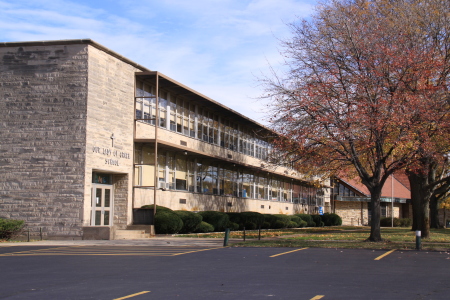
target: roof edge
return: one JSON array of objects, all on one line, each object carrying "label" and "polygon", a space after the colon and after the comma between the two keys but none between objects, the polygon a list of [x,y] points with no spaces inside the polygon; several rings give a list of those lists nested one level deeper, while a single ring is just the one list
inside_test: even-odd
[{"label": "roof edge", "polygon": [[10,42],[0,42],[0,47],[9,47],[32,46],[43,46],[60,45],[64,45],[85,44],[90,45],[110,55],[143,71],[152,71],[143,66],[131,60],[108,48],[98,43],[91,39],[69,39],[67,40],[59,40],[37,41]]}]

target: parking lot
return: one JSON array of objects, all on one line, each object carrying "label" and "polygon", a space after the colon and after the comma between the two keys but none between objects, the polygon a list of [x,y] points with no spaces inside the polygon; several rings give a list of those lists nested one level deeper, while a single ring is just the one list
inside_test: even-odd
[{"label": "parking lot", "polygon": [[75,245],[0,246],[1,284],[0,299],[220,299],[259,299],[263,298],[290,299],[449,299],[450,289],[448,278],[450,267],[450,253],[436,252],[326,249],[316,248],[226,248],[215,245],[132,246],[122,245]]}]

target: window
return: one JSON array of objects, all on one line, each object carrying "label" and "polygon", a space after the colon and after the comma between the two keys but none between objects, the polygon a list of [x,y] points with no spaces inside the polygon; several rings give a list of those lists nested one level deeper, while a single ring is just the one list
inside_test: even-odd
[{"label": "window", "polygon": [[176,190],[187,190],[187,162],[185,157],[177,157],[176,160],[176,176],[175,174],[176,179],[175,183],[176,187]]}]

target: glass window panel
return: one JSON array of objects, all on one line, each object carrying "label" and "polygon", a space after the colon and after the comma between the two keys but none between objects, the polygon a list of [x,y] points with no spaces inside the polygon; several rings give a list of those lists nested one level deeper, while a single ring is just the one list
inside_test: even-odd
[{"label": "glass window panel", "polygon": [[180,157],[176,159],[176,189],[179,190],[187,190],[187,171],[186,158],[184,157]]},{"label": "glass window panel", "polygon": [[191,119],[189,128],[190,136],[191,137],[195,137],[195,125],[193,119],[192,121]]},{"label": "glass window panel", "polygon": [[216,183],[217,175],[216,168],[213,166],[208,166],[203,175],[203,193],[210,194],[212,194],[214,191],[216,187]]},{"label": "glass window panel", "polygon": [[174,97],[171,97],[171,99],[169,103],[170,107],[172,111],[176,112],[176,100],[172,99]]},{"label": "glass window panel", "polygon": [[183,132],[181,132],[185,135],[189,135],[189,120],[188,118],[184,118],[183,123]]},{"label": "glass window panel", "polygon": [[164,182],[165,182],[165,178],[166,162],[166,154],[164,153],[162,154],[158,154],[158,180]]},{"label": "glass window panel", "polygon": [[174,111],[171,111],[170,114],[170,130],[172,131],[176,131],[176,115]]},{"label": "glass window panel", "polygon": [[105,193],[104,204],[105,207],[110,207],[111,193],[111,189],[105,189]]},{"label": "glass window panel", "polygon": [[98,188],[96,190],[96,197],[95,201],[96,201],[95,203],[96,207],[101,207],[102,205],[102,189]]},{"label": "glass window panel", "polygon": [[177,132],[181,133],[182,131],[182,118],[179,114],[176,119],[177,125],[176,123],[177,128]]},{"label": "glass window panel", "polygon": [[141,81],[137,81],[136,84],[136,97],[143,97],[144,93],[143,88],[143,83]]},{"label": "glass window panel", "polygon": [[147,97],[151,97],[155,95],[152,92],[152,87],[150,85],[146,84],[144,84],[144,95],[142,96]]},{"label": "glass window panel", "polygon": [[138,119],[142,119],[142,115],[143,105],[142,99],[136,99],[136,113],[135,118]]},{"label": "glass window panel", "polygon": [[107,184],[112,184],[112,179],[111,175],[99,173],[95,173],[94,171],[92,178],[92,182],[94,183]]},{"label": "glass window panel", "polygon": [[194,172],[194,162],[190,160],[190,161],[187,162],[188,174],[188,189],[190,192],[194,192],[195,191],[194,188],[195,184],[194,177],[195,173]]},{"label": "glass window panel", "polygon": [[95,211],[95,225],[101,225],[101,211]]},{"label": "glass window panel", "polygon": [[202,163],[198,162],[197,165],[197,176],[196,180],[197,184],[197,188],[196,192],[202,193],[202,187],[201,189],[202,184],[203,172],[203,168]]},{"label": "glass window panel", "polygon": [[110,219],[110,212],[108,211],[104,211],[104,225],[107,226],[108,226],[110,222],[109,223]]}]

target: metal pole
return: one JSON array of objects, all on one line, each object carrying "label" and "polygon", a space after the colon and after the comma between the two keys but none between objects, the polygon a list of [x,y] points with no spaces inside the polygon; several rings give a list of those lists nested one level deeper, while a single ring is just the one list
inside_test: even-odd
[{"label": "metal pole", "polygon": [[416,250],[421,250],[421,232],[422,231],[418,230],[414,233],[416,233]]},{"label": "metal pole", "polygon": [[222,246],[226,247],[228,244],[230,230],[231,229],[227,228],[225,230],[224,245]]},{"label": "metal pole", "polygon": [[246,234],[245,225],[243,228],[243,240],[246,241]]},{"label": "metal pole", "polygon": [[258,239],[259,240],[261,240],[261,224],[259,224]]},{"label": "metal pole", "polygon": [[392,173],[391,178],[391,227],[394,227],[394,177]]},{"label": "metal pole", "polygon": [[156,197],[157,199],[158,179],[158,137],[159,115],[159,80],[158,73],[156,73],[156,77],[155,100],[155,110],[156,108],[155,117],[155,139],[154,156],[155,154],[154,161],[154,199],[153,220],[153,225],[155,225],[155,218],[157,207],[157,202]]}]

